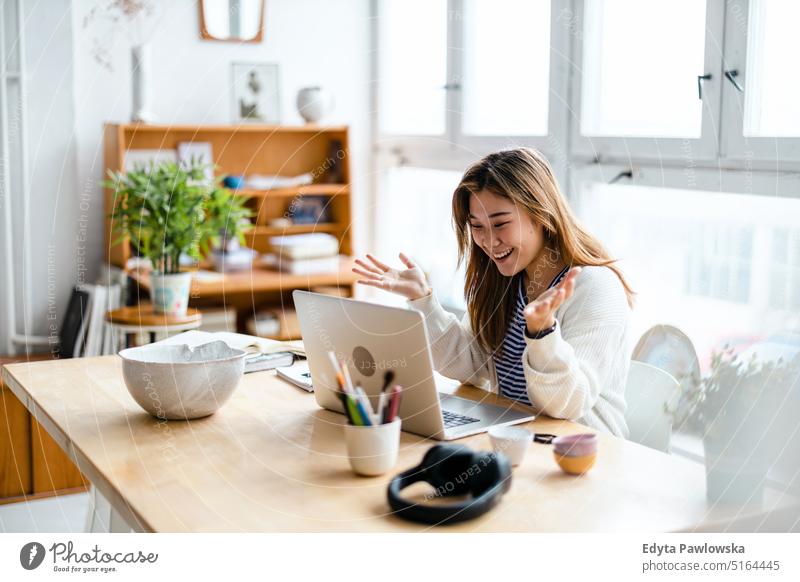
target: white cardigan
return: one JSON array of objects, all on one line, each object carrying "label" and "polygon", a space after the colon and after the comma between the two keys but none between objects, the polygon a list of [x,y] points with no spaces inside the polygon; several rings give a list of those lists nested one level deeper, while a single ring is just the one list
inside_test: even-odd
[{"label": "white cardigan", "polygon": [[[536,410],[552,417],[573,420],[596,429],[608,431],[619,436],[627,436],[627,428],[624,418],[625,408],[624,391],[630,362],[629,327],[630,310],[624,289],[617,275],[607,267],[584,267],[575,281],[574,294],[555,311],[556,330],[541,339],[526,339],[527,346],[522,357],[528,395]],[[467,383],[497,391],[499,387],[492,356],[480,347],[471,329],[467,314],[460,323],[456,316],[443,310],[433,294],[408,302],[409,307],[423,313],[430,340],[435,369],[445,376]]]}]

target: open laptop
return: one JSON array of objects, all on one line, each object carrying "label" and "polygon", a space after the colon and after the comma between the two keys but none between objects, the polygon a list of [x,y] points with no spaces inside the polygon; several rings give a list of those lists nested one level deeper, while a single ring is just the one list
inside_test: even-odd
[{"label": "open laptop", "polygon": [[334,368],[326,352],[332,351],[348,365],[353,382],[361,385],[375,406],[384,381],[384,374],[389,368],[395,372],[395,382],[403,387],[400,413],[403,430],[439,440],[451,440],[486,431],[492,426],[516,424],[532,420],[534,415],[514,408],[497,406],[439,393],[435,381],[427,333],[422,314],[416,311],[296,290],[293,294],[317,402],[323,408],[344,413],[336,393],[338,389]]}]

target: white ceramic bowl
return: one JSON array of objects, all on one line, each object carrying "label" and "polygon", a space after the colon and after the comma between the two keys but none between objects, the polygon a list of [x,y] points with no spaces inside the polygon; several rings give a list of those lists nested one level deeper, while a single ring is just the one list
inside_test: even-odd
[{"label": "white ceramic bowl", "polygon": [[136,402],[149,413],[161,419],[192,419],[207,416],[215,412],[229,399],[243,375],[245,351],[232,348],[222,341],[214,341],[192,349],[185,345],[168,345],[154,344],[122,350],[119,354],[123,361],[123,376],[129,392]]},{"label": "white ceramic bowl", "polygon": [[513,466],[520,465],[533,439],[533,433],[524,429],[512,426],[500,426],[491,428],[488,432],[494,452],[503,452],[509,459]]}]

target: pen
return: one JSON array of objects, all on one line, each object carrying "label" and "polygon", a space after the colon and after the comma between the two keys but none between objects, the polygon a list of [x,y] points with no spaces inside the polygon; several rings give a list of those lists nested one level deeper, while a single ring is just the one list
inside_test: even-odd
[{"label": "pen", "polygon": [[386,395],[383,391],[379,395],[376,417],[379,424],[383,424],[385,421],[385,407]]},{"label": "pen", "polygon": [[338,373],[340,371],[340,367],[335,354],[333,351],[328,351],[327,354],[329,358],[329,359],[333,366],[335,371]]},{"label": "pen", "polygon": [[340,365],[333,351],[328,351],[327,353],[330,361],[333,366],[336,377],[337,382],[341,391],[348,393],[348,390],[345,381],[345,377],[343,373]]},{"label": "pen", "polygon": [[351,395],[345,395],[346,405],[349,412],[349,416],[351,419],[353,424],[357,426],[361,426],[365,424],[364,423],[356,402]]},{"label": "pen", "polygon": [[347,395],[343,392],[339,391],[337,394],[341,402],[343,409],[344,413],[351,424],[356,424],[351,414],[348,404],[347,399],[348,401]]},{"label": "pen", "polygon": [[356,398],[356,407],[361,417],[364,426],[372,426],[372,421],[370,417],[364,404],[360,398]]},{"label": "pen", "polygon": [[390,403],[390,408],[388,413],[388,417],[386,422],[391,422],[395,419],[398,414],[399,410],[401,394],[402,389],[399,385],[395,384],[391,390]]},{"label": "pen", "polygon": [[395,375],[393,370],[387,370],[384,376],[384,383],[382,388],[381,393],[385,392],[390,385],[393,380]]},{"label": "pen", "polygon": [[340,365],[341,365],[341,369],[344,376],[345,382],[351,392],[355,393],[354,385],[347,366],[343,360]]},{"label": "pen", "polygon": [[372,408],[371,403],[366,393],[360,385],[356,385],[356,393],[358,400],[361,404],[367,417],[370,421],[369,425],[375,424],[375,415]]}]

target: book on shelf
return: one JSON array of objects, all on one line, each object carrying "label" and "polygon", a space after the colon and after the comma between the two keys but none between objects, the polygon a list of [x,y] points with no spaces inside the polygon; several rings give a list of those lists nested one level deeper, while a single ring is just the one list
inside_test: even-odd
[{"label": "book on shelf", "polygon": [[309,233],[307,234],[302,234],[273,237],[269,239],[270,244],[275,253],[282,257],[295,260],[300,259],[304,259],[328,257],[338,255],[339,249],[339,242],[337,238],[329,234],[323,233]]},{"label": "book on shelf", "polygon": [[295,259],[287,258],[281,255],[273,254],[269,254],[262,255],[260,264],[268,268],[278,270],[284,273],[295,275],[327,274],[337,272],[340,267],[340,262],[343,256],[337,254],[332,256],[301,259]]},{"label": "book on shelf", "polygon": [[339,271],[340,259],[339,254],[334,256],[317,258],[303,259],[296,260],[279,257],[277,263],[278,269],[282,272],[295,275],[306,275],[328,273]]},{"label": "book on shelf", "polygon": [[244,177],[244,188],[258,190],[269,190],[273,189],[298,187],[313,184],[313,175],[309,173],[293,176],[261,175],[255,174]]},{"label": "book on shelf", "polygon": [[87,357],[112,354],[116,352],[116,348],[110,327],[106,325],[105,318],[107,312],[119,308],[122,294],[121,285],[83,285],[75,289],[81,294],[80,306],[86,308],[80,320],[80,326],[74,336],[72,352],[72,357]]},{"label": "book on shelf", "polygon": [[68,305],[59,333],[59,357],[70,358],[75,355],[78,344],[78,339],[79,335],[84,328],[89,312],[89,293],[85,290],[75,287],[72,291]]}]

